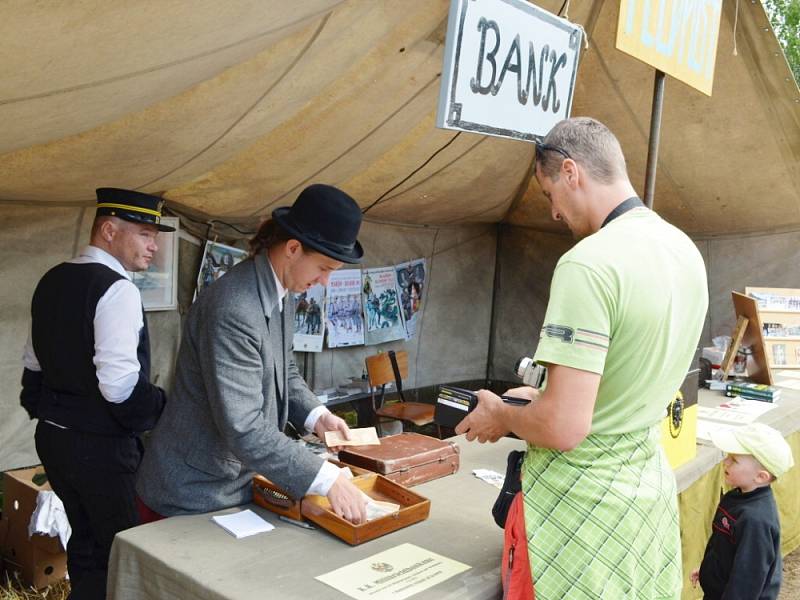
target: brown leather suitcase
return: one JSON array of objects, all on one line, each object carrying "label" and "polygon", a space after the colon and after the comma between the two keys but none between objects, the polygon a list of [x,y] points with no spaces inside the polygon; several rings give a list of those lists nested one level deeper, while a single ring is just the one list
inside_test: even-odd
[{"label": "brown leather suitcase", "polygon": [[456,443],[415,433],[408,432],[381,438],[381,445],[351,446],[339,451],[338,457],[341,462],[378,473],[402,485],[409,487],[455,473],[459,467],[459,448]]}]

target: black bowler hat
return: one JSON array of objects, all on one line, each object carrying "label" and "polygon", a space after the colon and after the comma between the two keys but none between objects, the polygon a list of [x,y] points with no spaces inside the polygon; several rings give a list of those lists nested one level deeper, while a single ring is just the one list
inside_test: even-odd
[{"label": "black bowler hat", "polygon": [[134,223],[155,225],[159,231],[168,232],[174,232],[175,228],[160,224],[161,212],[164,202],[161,198],[136,191],[114,188],[97,188],[96,192],[97,198],[97,209],[96,216],[114,216]]},{"label": "black bowler hat", "polygon": [[338,261],[353,264],[361,262],[363,250],[357,238],[362,219],[362,213],[357,203],[347,194],[341,190],[332,186],[323,184],[312,184],[302,191],[292,206],[275,209],[272,213],[274,220],[295,239],[323,254]]}]

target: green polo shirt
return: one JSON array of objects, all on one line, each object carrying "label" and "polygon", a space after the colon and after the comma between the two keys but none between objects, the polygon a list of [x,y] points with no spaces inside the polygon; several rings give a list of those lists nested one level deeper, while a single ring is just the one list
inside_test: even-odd
[{"label": "green polo shirt", "polygon": [[561,365],[602,374],[592,421],[592,433],[626,433],[654,425],[665,415],[665,410],[686,376],[701,333],[708,305],[708,295],[705,265],[695,244],[682,232],[646,208],[635,208],[618,217],[597,232],[582,240],[560,258],[554,273],[548,306],[535,358],[539,362]]}]

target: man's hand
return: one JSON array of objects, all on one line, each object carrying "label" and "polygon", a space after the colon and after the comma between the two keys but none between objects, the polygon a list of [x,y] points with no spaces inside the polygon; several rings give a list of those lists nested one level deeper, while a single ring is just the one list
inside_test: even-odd
[{"label": "man's hand", "polygon": [[478,401],[477,407],[459,423],[455,430],[457,434],[466,433],[466,440],[471,441],[477,439],[480,443],[489,442],[495,442],[510,432],[503,426],[499,414],[503,407],[503,401],[499,396],[487,390],[477,391]]},{"label": "man's hand", "polygon": [[[345,421],[329,412],[324,412],[319,418],[314,428],[314,432],[317,437],[324,442],[326,431],[338,431],[344,439],[350,440],[350,430]],[[330,447],[331,451],[338,452],[343,447]]]},{"label": "man's hand", "polygon": [[331,504],[333,511],[339,516],[355,524],[359,524],[366,521],[366,500],[364,495],[361,490],[354,485],[344,474],[340,474],[329,490],[327,497]]},{"label": "man's hand", "polygon": [[539,390],[531,386],[520,386],[522,387],[510,388],[503,395],[517,398],[526,399],[532,402],[538,399],[541,394]]},{"label": "man's hand", "polygon": [[693,570],[690,575],[690,581],[693,587],[696,588],[698,584],[699,580],[699,568]]}]

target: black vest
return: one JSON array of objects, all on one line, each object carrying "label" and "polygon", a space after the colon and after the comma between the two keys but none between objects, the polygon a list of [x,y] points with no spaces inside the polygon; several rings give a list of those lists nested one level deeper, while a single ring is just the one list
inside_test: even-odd
[{"label": "black vest", "polygon": [[[46,273],[37,286],[32,302],[32,339],[34,351],[42,369],[42,389],[37,418],[82,431],[106,435],[131,435],[134,431],[113,413],[118,407],[104,399],[100,391],[94,363],[94,320],[97,303],[110,286],[124,277],[107,266],[97,263],[61,263]],[[140,365],[139,381],[149,382],[150,359],[146,319],[140,337],[137,354]]]}]

